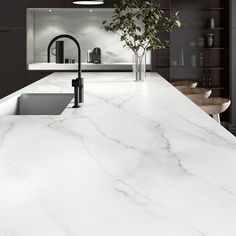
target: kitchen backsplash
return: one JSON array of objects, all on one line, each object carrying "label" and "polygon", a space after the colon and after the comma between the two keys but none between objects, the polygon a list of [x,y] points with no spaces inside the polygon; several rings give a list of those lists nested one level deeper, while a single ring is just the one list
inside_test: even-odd
[{"label": "kitchen backsplash", "polygon": [[[102,63],[132,63],[132,53],[128,48],[123,48],[123,44],[121,43],[117,34],[105,32],[102,27],[102,21],[111,17],[111,9],[85,9],[81,10],[67,9],[52,9],[52,12],[47,9],[28,9],[28,52],[28,63],[32,63],[32,57],[35,63],[43,62],[47,62],[47,47],[51,39],[60,34],[68,34],[74,36],[80,42],[82,53],[82,62],[87,62],[87,50],[97,47],[101,48],[102,52]],[[77,59],[77,51],[73,42],[69,40],[65,39],[65,58],[73,58]],[[34,15],[34,30],[32,26],[32,15]],[[147,58],[147,64],[150,64],[150,54]],[[34,52],[31,52],[32,48],[34,48]],[[55,58],[52,56],[52,62]]]}]

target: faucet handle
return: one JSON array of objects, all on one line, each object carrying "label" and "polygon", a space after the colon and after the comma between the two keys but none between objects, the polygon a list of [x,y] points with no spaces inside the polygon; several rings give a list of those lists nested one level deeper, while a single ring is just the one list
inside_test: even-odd
[{"label": "faucet handle", "polygon": [[84,79],[82,78],[76,78],[78,79],[73,79],[72,82],[72,87],[74,87],[74,104],[75,102],[74,108],[78,108],[79,107],[79,103],[85,102],[84,101],[84,90],[83,92],[84,84]]},{"label": "faucet handle", "polygon": [[72,87],[76,87],[83,88],[84,86],[84,79],[82,78],[75,78],[77,79],[73,79],[72,82]]},{"label": "faucet handle", "polygon": [[72,82],[72,87],[79,87],[80,85],[80,81],[77,77],[77,79],[73,79]]}]

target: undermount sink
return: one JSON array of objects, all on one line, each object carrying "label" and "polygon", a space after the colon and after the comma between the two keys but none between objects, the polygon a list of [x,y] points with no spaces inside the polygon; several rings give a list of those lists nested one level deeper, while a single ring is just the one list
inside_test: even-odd
[{"label": "undermount sink", "polygon": [[67,107],[74,97],[74,94],[50,93],[23,93],[23,94],[13,97],[1,103],[0,104],[0,115],[60,115],[65,109]]}]

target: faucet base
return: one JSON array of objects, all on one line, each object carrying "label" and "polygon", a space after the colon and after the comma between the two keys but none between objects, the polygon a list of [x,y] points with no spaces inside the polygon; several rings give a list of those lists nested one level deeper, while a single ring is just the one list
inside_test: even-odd
[{"label": "faucet base", "polygon": [[79,103],[83,102],[83,78],[79,78],[72,80],[72,85],[74,88],[74,104],[73,108],[80,108]]},{"label": "faucet base", "polygon": [[74,109],[79,108],[82,106],[76,105],[75,105],[71,108],[76,108]]}]

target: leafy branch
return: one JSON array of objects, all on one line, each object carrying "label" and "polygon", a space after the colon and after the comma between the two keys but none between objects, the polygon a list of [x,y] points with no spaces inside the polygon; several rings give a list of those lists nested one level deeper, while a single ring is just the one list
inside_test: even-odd
[{"label": "leafy branch", "polygon": [[170,18],[166,16],[164,11],[160,8],[160,4],[153,3],[149,0],[144,1],[142,0],[120,0],[119,4],[115,6],[110,22],[103,21],[103,26],[105,30],[111,32],[118,33],[122,42],[124,42],[124,47],[129,47],[134,53],[138,53],[141,49],[145,53],[153,49],[161,49],[169,47],[169,41],[163,41],[158,37],[158,33],[163,32],[170,32],[176,28],[181,27],[181,23],[179,19],[179,13],[177,12]]}]

